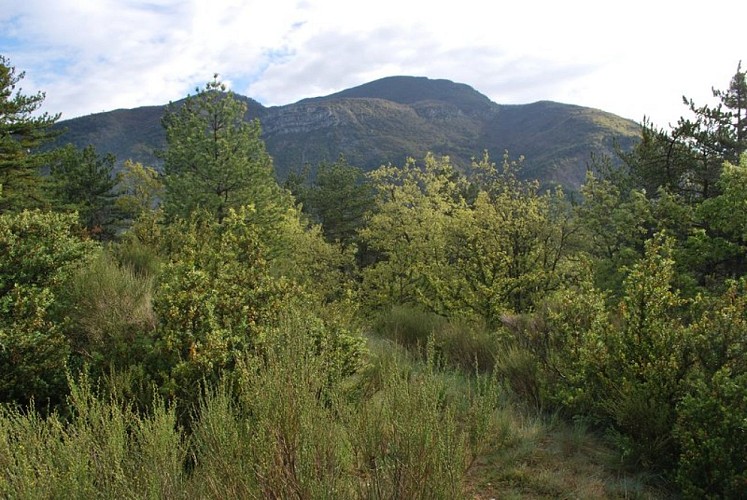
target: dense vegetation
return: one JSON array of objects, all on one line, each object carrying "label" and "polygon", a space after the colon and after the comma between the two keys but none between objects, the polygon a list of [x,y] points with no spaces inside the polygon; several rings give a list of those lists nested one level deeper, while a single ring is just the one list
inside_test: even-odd
[{"label": "dense vegetation", "polygon": [[548,496],[644,496],[656,490],[619,481],[620,474],[644,473],[658,488],[690,498],[739,497],[747,484],[747,248],[747,81],[740,67],[715,108],[688,103],[694,116],[665,131],[645,122],[637,149],[620,153],[621,167],[598,157],[576,201],[520,177],[523,162],[506,155],[496,163],[486,151],[467,169],[455,169],[447,157],[432,155],[364,173],[343,159],[291,175],[281,188],[260,137],[260,123],[245,121],[245,105],[216,80],[165,114],[164,173],[131,161],[115,176],[113,158],[90,147],[40,151],[55,117],[35,115],[44,95],[25,96],[15,88],[21,78],[3,57],[0,69],[0,495],[11,497],[96,497],[455,498],[479,493],[487,464],[491,481],[514,487],[529,481],[506,458],[518,459],[530,417],[579,429],[604,441],[621,466],[601,490],[562,490],[547,477],[531,491]]}]

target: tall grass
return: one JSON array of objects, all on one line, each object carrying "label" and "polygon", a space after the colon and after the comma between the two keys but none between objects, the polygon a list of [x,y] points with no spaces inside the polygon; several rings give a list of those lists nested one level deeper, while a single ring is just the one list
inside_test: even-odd
[{"label": "tall grass", "polygon": [[429,340],[433,340],[433,345],[442,361],[451,367],[472,373],[476,368],[482,372],[492,371],[496,356],[500,351],[505,337],[501,332],[488,329],[485,324],[475,321],[470,322],[462,319],[449,319],[411,307],[399,305],[395,306],[379,315],[374,323],[373,331],[380,337],[391,340],[404,346],[412,352],[419,352],[422,356]]},{"label": "tall grass", "polygon": [[[267,336],[259,352],[247,356],[241,367],[217,386],[205,388],[188,430],[179,427],[174,407],[157,401],[146,414],[108,392],[94,390],[95,385],[85,375],[70,384],[69,415],[44,418],[35,413],[6,408],[0,410],[0,497],[19,498],[407,498],[458,498],[464,495],[467,472],[486,445],[504,440],[505,426],[498,411],[497,386],[492,378],[474,379],[440,367],[431,354],[422,361],[412,361],[405,356],[370,357],[369,366],[381,363],[383,368],[359,372],[357,381],[341,377],[330,379],[326,352],[320,351],[299,314],[290,314],[279,328]],[[369,376],[378,379],[374,384],[364,380]],[[368,390],[356,390],[362,383]]]},{"label": "tall grass", "polygon": [[7,498],[178,498],[184,477],[183,466],[186,450],[184,437],[175,426],[175,412],[159,403],[148,417],[141,417],[125,403],[96,396],[89,381],[84,377],[78,382],[71,382],[70,408],[74,411],[70,421],[65,421],[55,413],[44,419],[31,410],[26,414],[17,409],[3,408],[0,414],[0,496]]},{"label": "tall grass", "polygon": [[120,263],[107,251],[101,251],[97,257],[91,260],[87,267],[78,271],[69,282],[61,302],[66,309],[68,337],[72,340],[75,350],[89,362],[97,362],[103,356],[116,365],[116,360],[131,363],[131,350],[141,343],[156,326],[156,320],[151,304],[153,283],[150,275],[137,273],[132,267]]}]

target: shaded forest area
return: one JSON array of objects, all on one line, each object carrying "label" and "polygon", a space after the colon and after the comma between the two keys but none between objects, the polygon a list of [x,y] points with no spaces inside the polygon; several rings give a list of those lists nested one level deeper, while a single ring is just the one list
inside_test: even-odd
[{"label": "shaded forest area", "polygon": [[[724,91],[714,91],[715,107],[686,101],[690,116],[666,131],[644,121],[636,149],[620,153],[621,168],[607,158],[594,158],[578,199],[521,179],[522,158],[477,156],[470,169],[456,170],[446,157],[431,155],[365,173],[344,160],[295,171],[280,185],[260,136],[260,122],[244,120],[245,105],[215,79],[163,116],[168,145],[159,154],[164,171],[131,162],[114,175],[115,158],[91,147],[44,150],[59,116],[39,113],[45,95],[24,95],[17,86],[24,76],[0,56],[0,493],[9,497],[432,498],[515,496],[737,498],[747,487],[747,80],[740,66]],[[559,470],[579,453],[608,456],[596,469]],[[595,475],[597,481],[569,481],[565,475]],[[566,451],[550,454],[549,436]],[[550,456],[537,470],[537,449]]]}]

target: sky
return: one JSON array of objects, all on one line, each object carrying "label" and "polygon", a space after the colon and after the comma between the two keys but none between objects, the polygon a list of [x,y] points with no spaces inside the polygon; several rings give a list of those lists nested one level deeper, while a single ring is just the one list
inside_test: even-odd
[{"label": "sky", "polygon": [[20,85],[23,95],[45,92],[42,111],[62,114],[61,120],[115,109],[164,104],[183,98],[212,79],[215,74],[235,92],[253,98],[266,106],[285,105],[306,98],[329,94],[388,76],[405,75],[444,79],[467,84],[499,104],[521,104],[547,100],[597,108],[640,122],[646,117],[663,129],[689,113],[681,98],[683,94],[698,104],[713,104],[712,88],[725,89],[743,58],[747,67],[747,2],[712,0],[708,2],[656,0],[615,2],[580,0],[457,0],[263,0],[0,0],[0,55],[25,76]]}]

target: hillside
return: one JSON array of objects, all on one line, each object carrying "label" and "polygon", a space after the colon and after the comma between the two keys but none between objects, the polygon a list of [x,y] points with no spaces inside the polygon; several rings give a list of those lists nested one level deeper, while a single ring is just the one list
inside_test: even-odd
[{"label": "hillside", "polygon": [[[343,154],[351,164],[370,170],[386,163],[401,163],[408,155],[419,159],[427,152],[449,155],[457,166],[466,166],[472,157],[487,149],[498,160],[506,149],[514,156],[524,155],[527,175],[545,183],[558,182],[575,189],[583,180],[590,153],[612,153],[615,142],[624,148],[631,146],[638,137],[639,127],[636,123],[599,110],[546,101],[523,105],[498,105],[468,85],[419,77],[396,76],[382,79],[326,96],[305,99],[285,106],[266,107],[247,97],[248,117],[260,119],[267,148],[274,159],[278,177],[283,178],[291,169],[333,161]],[[157,166],[154,151],[164,147],[164,135],[159,121],[166,106],[152,106],[126,110],[116,110],[63,121],[58,126],[68,129],[61,139],[81,147],[92,143],[100,152],[113,152],[121,162],[128,158]]]}]

